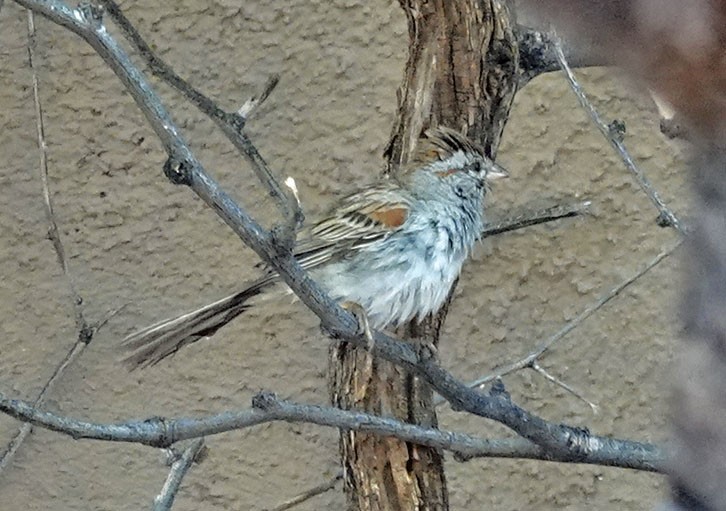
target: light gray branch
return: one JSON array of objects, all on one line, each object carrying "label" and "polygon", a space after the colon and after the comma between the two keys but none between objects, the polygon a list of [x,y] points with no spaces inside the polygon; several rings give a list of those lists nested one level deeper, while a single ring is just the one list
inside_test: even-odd
[{"label": "light gray branch", "polygon": [[[132,63],[126,53],[109,34],[103,24],[101,9],[84,3],[77,9],[71,9],[62,2],[54,0],[15,0],[21,5],[43,15],[77,34],[90,44],[122,81],[158,136],[169,156],[164,168],[165,174],[173,183],[187,185],[227,223],[238,236],[277,272],[303,303],[321,319],[324,328],[337,340],[364,346],[368,343],[358,330],[358,323],[352,315],[344,311],[308,277],[292,255],[289,245],[277,243],[277,237],[263,229],[245,210],[241,209],[207,172],[193,154],[173,120],[146,79]],[[584,429],[549,422],[521,408],[503,394],[485,394],[468,387],[436,363],[434,359],[407,343],[400,342],[382,332],[375,332],[374,354],[394,363],[427,381],[437,392],[451,403],[453,409],[465,411],[500,422],[524,438],[541,447],[550,459],[591,460],[595,452],[621,453],[620,441],[592,435]],[[661,454],[656,447],[638,443],[632,458],[623,461],[623,466],[642,466],[642,460]],[[260,416],[252,414],[246,420],[257,420]],[[121,429],[117,434],[128,435],[130,431]],[[153,441],[165,444],[156,436]]]},{"label": "light gray branch", "polygon": [[551,374],[547,370],[540,366],[537,360],[535,360],[530,363],[529,367],[550,382],[560,387],[577,398],[586,403],[590,407],[593,414],[598,414],[598,405],[586,398],[583,393],[569,384],[568,384],[561,379]]},{"label": "light gray branch", "polygon": [[459,460],[482,457],[520,458],[614,466],[649,471],[659,471],[664,461],[664,453],[657,445],[588,435],[585,442],[572,452],[551,453],[524,439],[482,439],[459,433],[423,427],[355,411],[346,411],[331,407],[297,404],[280,399],[270,393],[261,393],[254,397],[251,409],[234,412],[226,412],[198,419],[181,418],[171,419],[156,417],[141,421],[132,421],[113,424],[101,424],[76,420],[37,409],[31,403],[7,398],[0,393],[0,411],[16,418],[75,438],[137,443],[157,447],[168,447],[176,442],[246,428],[273,421],[299,422],[387,436],[394,436],[404,441],[454,452]]},{"label": "light gray branch", "polygon": [[93,331],[85,320],[83,310],[83,300],[76,288],[73,277],[70,273],[65,250],[57,224],[49,184],[49,177],[47,157],[47,146],[45,138],[44,117],[43,110],[40,98],[35,54],[36,40],[36,34],[33,10],[27,10],[28,22],[28,62],[32,72],[32,86],[36,120],[37,139],[40,169],[40,179],[42,186],[43,200],[48,227],[47,234],[53,245],[58,261],[68,285],[72,300],[72,304],[75,315],[76,327],[79,333],[79,338],[87,338],[89,342]]},{"label": "light gray branch", "polygon": [[556,343],[566,336],[628,287],[656,266],[663,260],[672,254],[682,243],[681,239],[675,244],[658,255],[636,273],[626,279],[603,295],[595,302],[589,305],[573,319],[565,324],[562,328],[553,335],[537,344],[535,348],[526,355],[515,361],[495,369],[491,374],[480,378],[470,383],[470,386],[480,388],[489,383],[510,373],[529,367],[552,347]]},{"label": "light gray branch", "polygon": [[314,497],[322,494],[334,488],[338,482],[342,480],[343,476],[343,472],[341,471],[333,477],[327,481],[309,489],[293,497],[270,509],[269,511],[286,511]]},{"label": "light gray branch", "polygon": [[175,72],[166,62],[156,55],[132,23],[128,20],[114,0],[100,0],[101,4],[120,28],[124,36],[138,51],[151,70],[152,74],[163,80],[177,90],[201,111],[211,118],[235,147],[247,158],[258,178],[267,189],[270,195],[276,202],[286,221],[278,230],[280,240],[292,246],[297,229],[303,224],[304,216],[298,202],[275,178],[273,173],[243,129],[252,112],[262,104],[279,82],[279,76],[272,75],[259,94],[247,100],[237,112],[229,113],[224,111],[212,100],[195,88]]},{"label": "light gray branch", "polygon": [[[27,9],[28,27],[28,61],[32,74],[32,86],[36,120],[36,127],[39,153],[40,175],[44,205],[48,226],[47,234],[53,245],[60,266],[68,286],[74,312],[77,335],[76,341],[57,366],[37,396],[34,405],[39,406],[65,371],[83,352],[98,331],[117,311],[110,313],[107,318],[95,325],[89,325],[84,316],[83,301],[75,286],[73,277],[70,272],[64,247],[57,224],[49,186],[47,159],[47,147],[45,135],[43,110],[40,97],[35,55],[36,37],[34,11]],[[9,465],[20,447],[32,431],[32,426],[26,423],[22,425],[16,434],[8,443],[0,455],[0,472]]]},{"label": "light gray branch", "polygon": [[191,443],[183,452],[172,464],[170,471],[160,493],[154,499],[152,511],[169,511],[171,509],[184,477],[191,467],[204,445],[204,438],[199,438]]},{"label": "light gray branch", "polygon": [[534,211],[528,211],[514,216],[510,216],[504,219],[488,223],[481,235],[481,239],[532,226],[567,218],[586,215],[590,213],[591,201],[584,201],[578,203],[558,205]]},{"label": "light gray branch", "polygon": [[580,104],[589,115],[595,125],[616,151],[643,191],[659,211],[658,224],[664,227],[673,227],[682,234],[686,233],[685,227],[672,210],[667,207],[656,190],[640,168],[636,165],[623,142],[624,126],[616,121],[609,125],[605,123],[585,94],[569,66],[561,44],[558,39],[554,37],[553,44],[554,53],[571,88],[577,97]]}]

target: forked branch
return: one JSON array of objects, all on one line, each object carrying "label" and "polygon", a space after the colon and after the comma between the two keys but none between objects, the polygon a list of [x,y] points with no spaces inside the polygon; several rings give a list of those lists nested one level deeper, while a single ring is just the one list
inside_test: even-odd
[{"label": "forked branch", "polygon": [[144,444],[155,447],[168,447],[177,442],[246,428],[274,421],[299,422],[400,438],[404,441],[451,451],[461,460],[482,457],[523,458],[613,466],[649,471],[659,471],[665,455],[658,447],[651,444],[593,436],[588,436],[587,445],[578,446],[585,449],[579,451],[552,453],[522,438],[496,440],[482,439],[459,433],[413,425],[393,419],[331,407],[297,404],[277,398],[274,394],[262,392],[253,398],[252,408],[240,411],[231,411],[197,419],[182,418],[168,419],[157,417],[141,421],[132,421],[113,424],[101,424],[77,420],[40,410],[25,401],[9,399],[0,394],[0,410],[18,419],[79,439],[90,439]]},{"label": "forked branch", "polygon": [[[324,328],[340,341],[365,347],[366,339],[359,334],[356,320],[329,298],[304,272],[291,254],[289,247],[281,246],[273,234],[265,230],[222,189],[199,162],[180,133],[179,129],[144,76],[132,63],[126,53],[111,36],[104,26],[100,9],[85,4],[77,9],[70,9],[64,2],[49,0],[17,0],[19,4],[38,12],[74,32],[88,42],[120,78],[158,136],[169,156],[163,170],[172,183],[187,185],[218,214],[247,245],[280,274],[282,279],[321,320]],[[583,429],[549,422],[516,405],[507,395],[486,394],[470,388],[412,346],[376,331],[373,353],[400,366],[425,380],[457,410],[462,410],[500,422],[537,446],[550,458],[578,461],[608,452],[622,456],[622,466],[640,466],[643,459],[658,458],[662,453],[654,446],[639,443],[629,457],[623,455],[621,441],[593,435]],[[155,433],[165,432],[163,428]]]}]

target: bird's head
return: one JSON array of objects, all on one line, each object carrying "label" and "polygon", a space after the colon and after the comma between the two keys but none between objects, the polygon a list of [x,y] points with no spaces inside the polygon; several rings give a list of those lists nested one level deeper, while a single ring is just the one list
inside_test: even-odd
[{"label": "bird's head", "polygon": [[419,142],[414,162],[419,167],[424,167],[440,177],[457,177],[456,174],[462,173],[486,183],[492,180],[509,177],[508,171],[494,162],[485,155],[483,148],[461,133],[447,127],[440,127],[427,131]]}]

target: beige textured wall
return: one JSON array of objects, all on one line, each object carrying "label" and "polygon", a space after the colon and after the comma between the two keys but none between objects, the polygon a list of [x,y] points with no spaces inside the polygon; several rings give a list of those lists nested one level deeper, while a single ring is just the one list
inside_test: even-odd
[{"label": "beige textured wall", "polygon": [[[325,402],[326,343],[312,314],[287,300],[249,314],[206,342],[190,347],[156,368],[130,374],[118,364],[120,340],[133,329],[229,293],[254,273],[255,256],[188,190],[170,185],[160,171],[165,154],[114,75],[82,40],[39,19],[39,76],[46,120],[52,190],[71,268],[91,322],[101,319],[109,310],[126,305],[64,376],[46,406],[73,417],[110,421],[159,415],[182,416],[246,407],[260,388],[306,402]],[[307,214],[312,218],[342,193],[377,174],[390,130],[407,42],[405,21],[396,3],[388,1],[185,1],[175,2],[125,2],[123,8],[164,59],[227,109],[240,105],[273,71],[282,74],[281,84],[249,129],[274,170],[296,177]],[[593,127],[559,74],[538,79],[520,92],[498,157],[513,176],[495,187],[492,208],[498,210],[586,197],[595,202],[595,216],[502,236],[483,243],[466,269],[448,322],[441,354],[445,366],[467,381],[521,355],[662,250],[676,235],[654,226],[655,210]],[[75,339],[71,305],[46,232],[40,190],[30,74],[27,64],[25,13],[9,1],[0,13],[0,162],[0,392],[33,399]],[[601,406],[595,417],[586,405],[529,371],[505,379],[515,400],[548,418],[590,427],[594,432],[656,441],[666,438],[669,363],[673,355],[679,275],[677,258],[672,256],[560,343],[541,363]],[[167,475],[157,450],[135,446],[73,440],[39,430],[23,445],[12,466],[0,475],[0,497],[4,509],[135,509],[147,507]],[[304,425],[272,424],[210,438],[210,457],[188,475],[175,509],[263,509],[323,481],[338,472],[335,431]],[[479,460],[460,465],[447,456],[452,509],[645,509],[658,499],[664,487],[662,477],[623,470],[532,462]],[[680,149],[659,135],[656,114],[647,97],[610,70],[581,72],[585,87],[605,115],[627,121],[627,144],[669,203],[683,213],[688,197]],[[244,204],[269,221],[275,214],[245,164],[206,118],[164,85],[156,84],[207,168]],[[441,426],[481,434],[503,434],[502,427],[443,409]],[[337,490],[298,507],[303,510],[340,508],[343,498]],[[0,416],[0,444],[9,441],[19,424]]]}]

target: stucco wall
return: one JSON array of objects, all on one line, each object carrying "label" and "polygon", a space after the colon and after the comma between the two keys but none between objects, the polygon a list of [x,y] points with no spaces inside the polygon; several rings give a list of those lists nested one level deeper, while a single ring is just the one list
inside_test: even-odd
[{"label": "stucco wall", "polygon": [[[111,310],[125,305],[63,377],[46,407],[76,417],[106,422],[157,415],[183,416],[247,407],[253,394],[263,388],[305,402],[326,403],[327,346],[313,314],[285,299],[253,311],[206,342],[195,344],[156,368],[130,373],[120,365],[119,340],[136,328],[223,296],[254,275],[256,258],[189,190],[169,184],[160,171],[166,155],[114,75],[82,40],[39,18],[39,77],[45,114],[53,196],[73,275],[90,321],[99,321]],[[381,154],[390,132],[407,45],[406,21],[395,2],[333,1],[185,2],[124,2],[123,8],[163,58],[224,107],[232,110],[257,90],[271,72],[281,73],[282,82],[248,129],[265,157],[280,175],[294,175],[309,219],[340,195],[373,178],[382,166]],[[491,238],[478,249],[459,286],[440,352],[444,365],[466,381],[522,355],[656,255],[677,236],[655,226],[656,211],[583,112],[560,75],[539,78],[519,93],[498,157],[513,176],[495,186],[491,207],[494,212],[584,198],[594,201],[594,216]],[[0,123],[2,127],[0,189],[0,392],[32,400],[77,337],[67,288],[45,234],[24,11],[7,1],[0,15]],[[601,406],[597,416],[582,402],[530,371],[505,378],[515,400],[549,419],[590,427],[594,432],[654,441],[667,437],[668,372],[675,345],[679,276],[677,254],[657,267],[557,345],[541,364]],[[73,440],[39,430],[21,448],[12,466],[0,474],[0,498],[11,509],[135,509],[147,507],[167,475],[157,450],[135,446]],[[322,482],[337,472],[337,432],[305,425],[271,424],[208,439],[209,458],[188,475],[175,509],[264,509]],[[521,461],[477,460],[462,465],[447,456],[452,509],[644,509],[660,497],[664,481],[659,476],[614,469]],[[627,123],[627,144],[669,204],[682,213],[689,202],[680,149],[660,136],[656,111],[645,94],[611,70],[592,70],[579,74],[600,111]],[[204,116],[164,85],[156,84],[206,167],[243,203],[269,222],[276,214],[244,162]],[[504,434],[504,428],[442,408],[441,426],[480,434]],[[344,502],[339,490],[302,504],[298,509],[337,509]],[[18,428],[16,421],[0,415],[0,444],[6,444]]]}]

